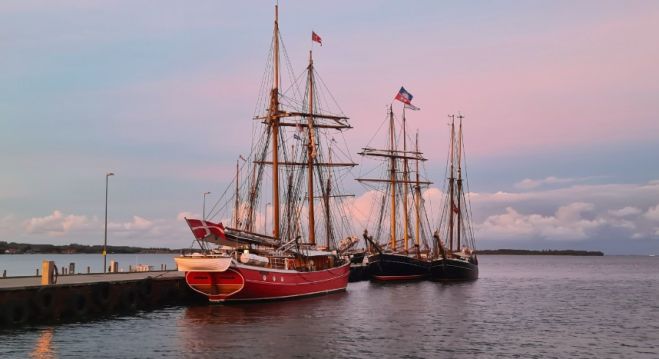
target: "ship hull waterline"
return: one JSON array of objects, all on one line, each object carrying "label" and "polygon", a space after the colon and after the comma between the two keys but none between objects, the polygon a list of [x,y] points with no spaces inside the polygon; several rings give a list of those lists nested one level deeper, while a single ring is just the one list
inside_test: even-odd
[{"label": "ship hull waterline", "polygon": [[412,281],[425,279],[429,276],[430,263],[416,258],[400,254],[393,254],[384,253],[368,256],[368,273],[371,279],[377,281],[385,281],[389,282],[396,281]]},{"label": "ship hull waterline", "polygon": [[258,301],[287,299],[332,293],[345,290],[348,282],[350,268],[348,263],[338,267],[317,271],[304,272],[292,270],[282,270],[246,265],[234,262],[230,268],[222,272],[206,272],[202,271],[186,272],[186,281],[192,289],[208,297],[210,302],[231,302]]},{"label": "ship hull waterline", "polygon": [[447,258],[432,261],[430,268],[430,275],[429,279],[433,281],[443,282],[458,281],[472,281],[478,279],[479,274],[477,265],[468,261],[457,259]]}]

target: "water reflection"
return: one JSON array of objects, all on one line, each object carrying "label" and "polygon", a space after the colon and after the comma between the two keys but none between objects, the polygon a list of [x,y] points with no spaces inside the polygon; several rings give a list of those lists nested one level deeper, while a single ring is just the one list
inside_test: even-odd
[{"label": "water reflection", "polygon": [[177,324],[177,342],[182,351],[194,356],[213,356],[208,353],[229,353],[271,357],[291,357],[301,353],[313,353],[328,347],[327,337],[332,331],[326,327],[336,325],[337,313],[341,312],[341,305],[349,294],[344,292],[329,295],[286,301],[227,304],[212,304],[187,307]]},{"label": "water reflection", "polygon": [[43,330],[38,338],[33,351],[29,354],[31,358],[42,359],[49,359],[57,357],[53,349],[53,339],[54,329],[51,327]]}]

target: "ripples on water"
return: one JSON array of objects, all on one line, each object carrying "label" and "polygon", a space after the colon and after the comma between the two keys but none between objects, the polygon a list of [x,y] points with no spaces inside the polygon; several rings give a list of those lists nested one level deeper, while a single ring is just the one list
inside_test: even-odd
[{"label": "ripples on water", "polygon": [[481,278],[475,282],[448,285],[428,282],[399,284],[351,283],[347,292],[299,300],[233,305],[206,305],[190,307],[173,307],[134,315],[52,327],[38,327],[1,332],[0,357],[96,357],[209,357],[235,358],[256,357],[328,357],[372,358],[376,357],[479,358],[519,357],[526,358],[659,358],[659,257],[574,257],[480,256]]}]

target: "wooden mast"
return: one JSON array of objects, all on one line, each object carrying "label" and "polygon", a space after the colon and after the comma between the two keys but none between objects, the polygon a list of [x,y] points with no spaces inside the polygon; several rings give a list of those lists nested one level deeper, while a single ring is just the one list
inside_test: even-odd
[{"label": "wooden mast", "polygon": [[245,230],[248,231],[253,232],[254,222],[253,222],[255,211],[255,204],[254,206],[256,195],[256,173],[257,169],[256,168],[257,164],[253,162],[253,163],[249,186],[250,190],[248,198],[248,207],[249,205],[247,216],[248,216],[245,225]]},{"label": "wooden mast", "polygon": [[308,214],[309,236],[309,242],[311,245],[315,245],[315,227],[314,204],[313,169],[314,169],[313,162],[316,155],[315,151],[313,115],[313,67],[312,50],[309,53],[309,65],[308,67],[309,87],[308,91],[309,95],[308,130],[308,150],[307,154],[308,182]]},{"label": "wooden mast", "polygon": [[[293,196],[293,173],[292,171],[288,173],[287,182],[287,196],[288,202],[287,200],[286,215],[286,227],[287,231],[286,232],[287,236],[284,240],[289,241],[294,238],[296,235],[294,234],[293,225],[291,222],[295,217],[297,217],[294,213],[294,208],[293,206],[294,202],[290,200]],[[294,145],[291,145],[291,153],[294,153]]]},{"label": "wooden mast", "polygon": [[[327,183],[325,191],[325,197],[324,201],[325,209],[326,231],[326,249],[329,250],[330,248],[331,229],[330,206],[331,183],[332,176],[332,172],[330,171],[328,176]],[[329,163],[333,162],[332,161],[332,156],[331,145],[329,148]]]},{"label": "wooden mast", "polygon": [[280,236],[279,232],[280,228],[279,188],[278,152],[279,150],[279,102],[278,98],[279,92],[279,40],[278,17],[278,5],[275,5],[275,10],[273,58],[274,62],[273,71],[273,87],[271,93],[270,99],[269,120],[272,127],[272,141],[273,145],[272,156],[272,166],[273,188],[272,198],[273,210],[273,236],[275,240],[280,240]]},{"label": "wooden mast", "polygon": [[391,233],[390,246],[394,252],[396,250],[396,213],[395,196],[396,192],[395,188],[396,184],[396,159],[393,155],[395,151],[394,121],[393,116],[392,106],[390,105],[389,113],[390,117],[390,150],[392,155],[390,160],[391,172],[390,176],[391,194]]},{"label": "wooden mast", "polygon": [[[417,253],[417,257],[420,257],[420,207],[421,193],[420,188],[419,165],[419,161],[417,157],[416,162],[416,170],[415,197],[415,246]],[[418,144],[418,131],[417,129],[415,145],[415,150],[418,154],[419,151]]]},{"label": "wooden mast", "polygon": [[237,160],[236,163],[236,183],[235,202],[235,206],[234,213],[235,217],[234,226],[237,230],[239,227],[239,219],[240,215],[239,210],[239,204],[240,200],[239,195],[239,160]]},{"label": "wooden mast", "polygon": [[454,139],[455,135],[454,126],[454,122],[455,116],[450,114],[452,120],[451,125],[450,154],[451,163],[450,166],[449,189],[450,198],[449,209],[449,250],[453,253],[453,247],[454,217],[454,211],[453,213],[454,205],[454,146]]},{"label": "wooden mast", "polygon": [[457,246],[456,250],[459,251],[461,250],[461,231],[462,217],[461,208],[462,186],[461,168],[462,136],[462,122],[463,116],[458,114],[459,123],[457,151],[457,200],[457,214],[456,212],[457,220]]},{"label": "wooden mast", "polygon": [[403,195],[403,208],[404,212],[403,216],[404,226],[404,250],[407,255],[409,249],[408,238],[408,188],[409,184],[406,182],[409,182],[408,173],[407,146],[406,148],[406,128],[405,107],[403,107],[403,152],[405,156],[403,160],[403,178],[405,182],[403,185],[404,192]]}]

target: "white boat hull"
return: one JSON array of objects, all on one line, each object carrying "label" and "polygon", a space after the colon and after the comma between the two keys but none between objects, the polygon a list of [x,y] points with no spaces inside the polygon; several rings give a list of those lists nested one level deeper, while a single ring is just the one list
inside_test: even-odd
[{"label": "white boat hull", "polygon": [[182,256],[174,258],[179,271],[188,272],[225,272],[230,266],[232,262],[232,257],[228,256]]}]

